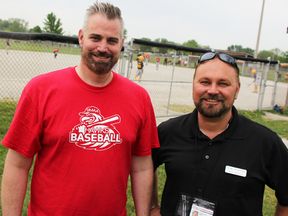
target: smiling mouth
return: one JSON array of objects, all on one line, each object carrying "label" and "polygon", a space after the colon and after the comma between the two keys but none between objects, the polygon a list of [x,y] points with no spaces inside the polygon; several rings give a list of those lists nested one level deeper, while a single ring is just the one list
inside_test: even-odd
[{"label": "smiling mouth", "polygon": [[205,99],[206,101],[211,102],[218,102],[220,100],[214,100],[216,99],[212,100],[214,99]]},{"label": "smiling mouth", "polygon": [[95,57],[102,59],[107,59],[111,57],[109,56],[103,56],[94,54]]}]

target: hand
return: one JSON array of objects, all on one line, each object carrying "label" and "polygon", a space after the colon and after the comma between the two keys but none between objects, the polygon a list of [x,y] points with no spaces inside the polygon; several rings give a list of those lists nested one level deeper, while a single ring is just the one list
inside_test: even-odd
[{"label": "hand", "polygon": [[161,206],[159,205],[157,206],[150,211],[150,216],[161,216],[160,212]]}]

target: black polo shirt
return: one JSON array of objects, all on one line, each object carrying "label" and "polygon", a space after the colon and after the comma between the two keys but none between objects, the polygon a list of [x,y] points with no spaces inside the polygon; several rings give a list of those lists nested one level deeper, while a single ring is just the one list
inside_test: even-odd
[{"label": "black polo shirt", "polygon": [[[161,147],[158,149],[153,149],[153,158],[155,170],[160,165],[164,163],[167,177],[161,203],[161,213],[163,216],[174,215],[181,194],[187,194],[192,196],[201,195],[205,198],[217,202],[216,216],[220,215],[224,216],[231,215],[249,215],[258,216],[262,215],[262,207],[265,184],[276,191],[276,196],[280,204],[288,207],[288,150],[277,134],[269,129],[238,114],[237,109],[232,107],[233,118],[226,130],[211,140],[200,131],[198,127],[198,123],[197,110],[195,109],[192,113],[171,119],[165,122],[161,123],[158,127],[159,138]],[[202,189],[202,193],[198,192]]]}]

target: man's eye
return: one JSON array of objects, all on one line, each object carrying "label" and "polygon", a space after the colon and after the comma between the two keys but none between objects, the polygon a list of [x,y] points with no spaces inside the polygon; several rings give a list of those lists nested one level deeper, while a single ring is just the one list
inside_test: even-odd
[{"label": "man's eye", "polygon": [[113,44],[117,44],[119,42],[116,40],[109,40],[109,43]]},{"label": "man's eye", "polygon": [[201,84],[209,84],[209,82],[207,81],[201,81]]},{"label": "man's eye", "polygon": [[228,86],[228,84],[226,83],[220,83],[221,86]]}]

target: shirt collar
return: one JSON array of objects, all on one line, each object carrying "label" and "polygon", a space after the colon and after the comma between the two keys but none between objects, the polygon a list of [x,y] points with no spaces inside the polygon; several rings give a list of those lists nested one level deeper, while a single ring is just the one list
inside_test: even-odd
[{"label": "shirt collar", "polygon": [[[239,118],[239,115],[236,108],[233,105],[232,110],[232,116],[233,116],[232,120],[229,125],[230,126],[226,129],[227,131],[226,139],[232,139],[236,140],[239,139],[243,139],[244,133],[244,126],[241,122]],[[199,130],[197,130],[198,126],[198,112],[196,108],[195,108],[193,112],[190,114],[189,118],[191,123],[189,128],[192,128],[189,130],[192,137],[194,137],[196,136],[195,132]]]}]

